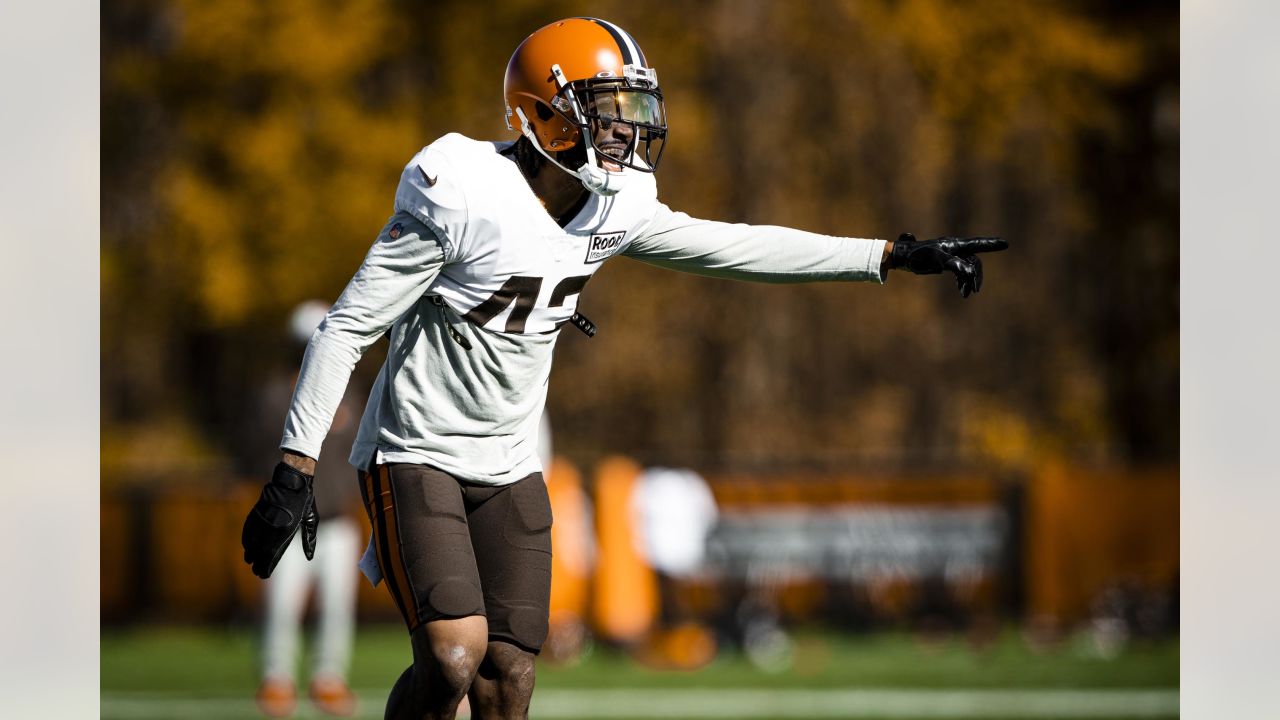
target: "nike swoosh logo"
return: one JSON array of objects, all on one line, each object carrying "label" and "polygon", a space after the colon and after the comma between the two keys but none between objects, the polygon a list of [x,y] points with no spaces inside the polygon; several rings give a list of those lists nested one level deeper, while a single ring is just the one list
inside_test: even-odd
[{"label": "nike swoosh logo", "polygon": [[418,166],[418,169],[423,179],[426,183],[428,187],[433,187],[436,183],[439,177],[433,178],[429,177],[421,166]]}]

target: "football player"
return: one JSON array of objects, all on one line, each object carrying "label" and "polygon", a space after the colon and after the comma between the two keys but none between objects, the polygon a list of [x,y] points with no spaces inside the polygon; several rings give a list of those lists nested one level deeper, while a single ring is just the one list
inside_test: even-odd
[{"label": "football player", "polygon": [[537,432],[557,336],[567,323],[591,335],[595,327],[575,310],[579,294],[605,261],[619,254],[668,268],[717,277],[768,282],[845,281],[883,282],[890,269],[953,275],[964,297],[980,289],[983,269],[976,253],[1005,249],[999,238],[942,238],[920,242],[905,234],[895,242],[827,236],[780,227],[730,224],[693,218],[658,201],[654,177],[668,131],[658,76],[632,36],[611,22],[576,17],[547,25],[523,40],[510,59],[505,78],[506,117],[518,137],[514,142],[485,142],[450,133],[424,148],[405,166],[395,197],[394,211],[345,290],[309,342],[281,441],[283,456],[244,525],[242,546],[255,574],[266,578],[299,526],[308,553],[314,542],[312,471],[332,416],[358,357],[380,336],[389,332],[389,354],[375,382],[351,453],[373,529],[367,575],[385,581],[409,631],[414,659],[392,688],[386,718],[451,718],[467,694],[476,717],[526,718],[534,681],[534,660],[548,632],[551,511],[537,453]]}]

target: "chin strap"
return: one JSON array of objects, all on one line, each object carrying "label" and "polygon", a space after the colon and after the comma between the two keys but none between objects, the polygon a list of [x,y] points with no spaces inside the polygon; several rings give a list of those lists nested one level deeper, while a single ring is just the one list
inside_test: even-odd
[{"label": "chin strap", "polygon": [[589,162],[582,165],[575,174],[586,189],[593,193],[603,196],[613,196],[624,188],[628,179],[625,170],[621,172],[608,171]]},{"label": "chin strap", "polygon": [[522,109],[517,107],[515,111],[520,120],[522,133],[531,143],[535,149],[554,165],[570,175],[576,177],[586,189],[595,194],[603,196],[612,196],[621,191],[629,178],[624,172],[612,172],[597,166],[594,162],[595,155],[590,144],[585,138],[588,161],[576,170],[565,166],[549,153],[543,149]]}]

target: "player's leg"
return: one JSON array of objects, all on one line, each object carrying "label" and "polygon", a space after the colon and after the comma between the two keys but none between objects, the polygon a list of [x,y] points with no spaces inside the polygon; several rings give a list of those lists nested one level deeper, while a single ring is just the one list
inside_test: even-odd
[{"label": "player's leg", "polygon": [[293,712],[296,701],[296,691],[294,682],[296,666],[295,660],[299,639],[301,619],[308,590],[310,569],[301,548],[300,538],[296,536],[265,584],[262,648],[262,677],[256,700],[263,713],[271,717],[285,717]]},{"label": "player's leg", "polygon": [[485,653],[488,632],[479,577],[468,530],[462,492],[457,481],[441,471],[418,465],[379,466],[362,476],[362,490],[373,528],[375,549],[384,580],[410,631],[415,664],[398,679],[388,703],[385,718],[452,718]]},{"label": "player's leg", "polygon": [[542,475],[536,474],[501,488],[467,487],[468,518],[489,621],[487,653],[471,688],[472,715],[477,720],[527,718],[535,677],[534,660],[547,636],[550,596],[551,560],[551,509]]},{"label": "player's leg", "polygon": [[360,556],[359,531],[356,522],[348,516],[339,516],[322,521],[319,528],[316,555],[314,559],[319,607],[318,637],[313,662],[313,676],[346,677],[353,638],[357,572],[356,563]]},{"label": "player's leg", "polygon": [[355,709],[355,699],[346,682],[354,629],[357,571],[355,566],[360,554],[358,525],[350,516],[340,515],[320,521],[316,551],[313,562],[320,610],[309,691],[312,701],[324,712],[336,715],[351,715]]},{"label": "player's leg", "polygon": [[487,624],[483,616],[471,616],[463,618],[435,620],[425,623],[411,634],[414,663],[401,674],[389,696],[384,716],[385,720],[452,720],[475,675],[486,650],[484,638],[487,634]]},{"label": "player's leg", "polygon": [[470,694],[473,706],[473,720],[506,720],[527,718],[535,681],[535,654],[509,642],[501,640],[493,640],[488,643],[486,655],[472,684]]}]

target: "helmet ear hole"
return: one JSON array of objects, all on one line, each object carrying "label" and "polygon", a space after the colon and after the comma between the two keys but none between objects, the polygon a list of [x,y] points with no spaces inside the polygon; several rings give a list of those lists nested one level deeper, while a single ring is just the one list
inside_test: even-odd
[{"label": "helmet ear hole", "polygon": [[551,107],[542,102],[537,102],[535,105],[535,113],[538,119],[544,122],[551,120],[554,116],[554,113]]}]

